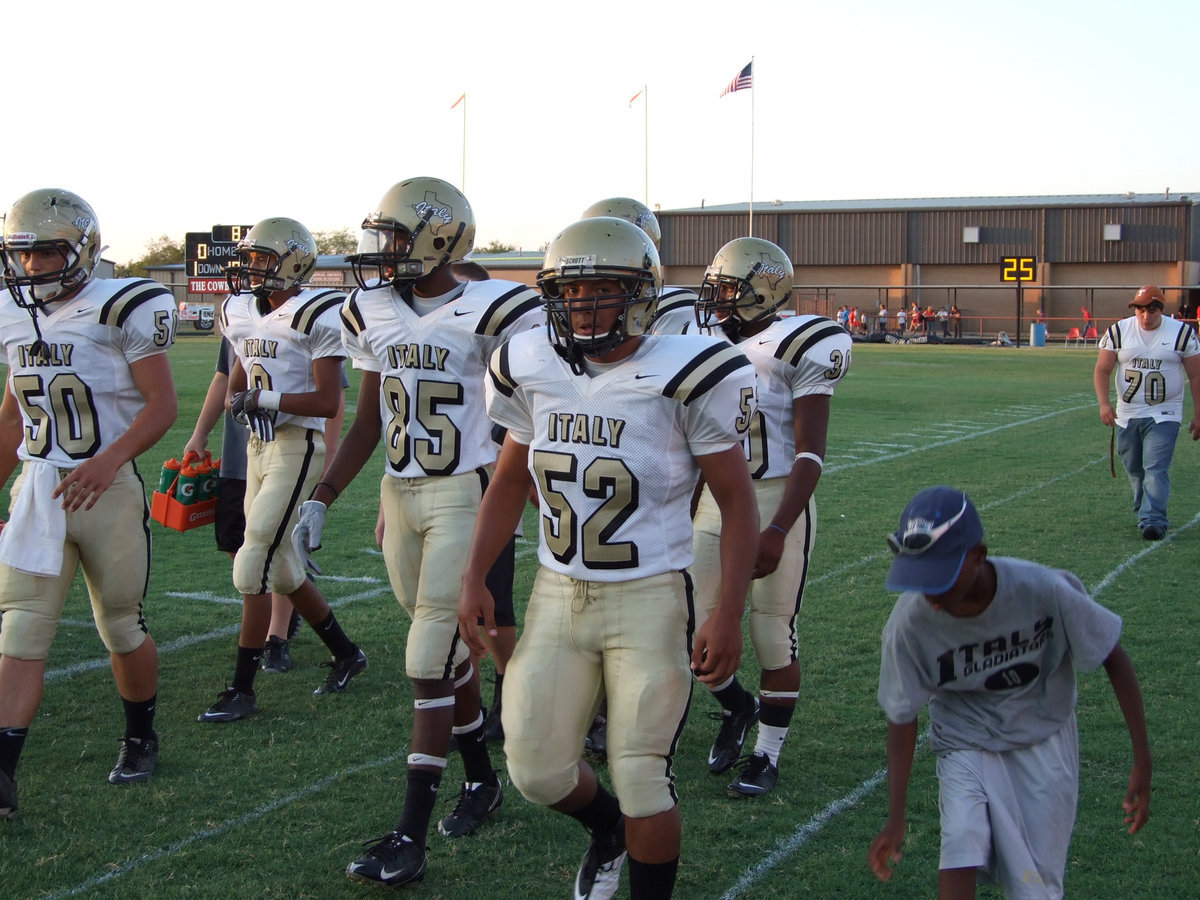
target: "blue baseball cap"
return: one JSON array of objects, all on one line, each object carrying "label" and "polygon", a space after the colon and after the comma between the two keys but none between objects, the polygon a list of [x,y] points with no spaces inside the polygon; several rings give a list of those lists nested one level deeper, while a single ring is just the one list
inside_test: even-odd
[{"label": "blue baseball cap", "polygon": [[967,552],[983,541],[984,536],[981,521],[975,508],[964,492],[945,486],[926,488],[912,498],[902,513],[897,531],[887,537],[894,556],[885,584],[888,590],[897,591],[915,590],[927,595],[943,594],[952,587],[959,576]]}]

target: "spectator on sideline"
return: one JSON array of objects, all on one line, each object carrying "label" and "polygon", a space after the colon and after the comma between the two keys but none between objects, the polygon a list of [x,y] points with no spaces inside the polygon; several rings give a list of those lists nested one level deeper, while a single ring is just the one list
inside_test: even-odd
[{"label": "spectator on sideline", "polygon": [[[1190,389],[1194,413],[1187,428],[1194,441],[1200,438],[1200,341],[1188,323],[1164,319],[1165,301],[1161,290],[1153,284],[1141,287],[1129,305],[1136,313],[1111,325],[1100,340],[1093,382],[1103,424],[1117,427],[1116,445],[1132,487],[1133,507],[1139,529],[1146,540],[1162,540],[1169,527],[1167,508],[1170,490],[1170,466],[1182,420],[1185,380]],[[1118,399],[1115,410],[1109,397],[1115,368]]]}]

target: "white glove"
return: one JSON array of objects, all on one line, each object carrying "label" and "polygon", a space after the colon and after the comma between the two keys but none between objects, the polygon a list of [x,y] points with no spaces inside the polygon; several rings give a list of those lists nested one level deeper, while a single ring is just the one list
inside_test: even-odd
[{"label": "white glove", "polygon": [[312,559],[311,553],[321,547],[321,540],[327,507],[319,501],[309,500],[300,504],[298,512],[299,520],[292,533],[292,545],[305,570],[319,576],[323,572]]}]

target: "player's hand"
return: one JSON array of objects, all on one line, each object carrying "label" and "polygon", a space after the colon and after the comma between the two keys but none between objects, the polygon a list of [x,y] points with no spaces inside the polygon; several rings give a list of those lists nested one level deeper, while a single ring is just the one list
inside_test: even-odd
[{"label": "player's hand", "polygon": [[478,621],[482,619],[484,628],[491,637],[498,636],[498,629],[495,622],[495,605],[493,596],[483,583],[479,583],[473,580],[464,579],[458,609],[459,634],[474,655],[487,656],[488,650],[480,635]]},{"label": "player's hand", "polygon": [[116,476],[117,469],[108,464],[106,455],[102,454],[88,459],[69,473],[59,484],[52,495],[54,499],[62,498],[62,508],[70,513],[83,508],[89,510],[93,508],[100,497],[112,484]]},{"label": "player's hand", "polygon": [[1196,416],[1189,422],[1188,429],[1189,434],[1192,436],[1193,441],[1200,440],[1200,416]]},{"label": "player's hand", "polygon": [[754,568],[752,574],[753,579],[763,578],[773,573],[777,568],[783,553],[786,535],[775,528],[769,526],[760,533],[758,544],[758,550]]},{"label": "player's hand", "polygon": [[1110,427],[1116,425],[1116,415],[1115,410],[1110,402],[1102,402],[1100,405],[1100,417],[1102,424]]},{"label": "player's hand", "polygon": [[707,685],[719,684],[728,679],[739,667],[742,649],[741,618],[728,623],[715,614],[707,619],[696,633],[691,661],[691,669],[698,680]]},{"label": "player's hand", "polygon": [[306,571],[316,575],[322,574],[322,570],[316,564],[311,555],[313,551],[320,549],[327,506],[319,501],[309,500],[301,504],[298,511],[299,520],[292,533],[292,545]]},{"label": "player's hand", "polygon": [[1133,834],[1146,824],[1150,815],[1150,773],[1148,768],[1135,764],[1130,776],[1128,788],[1122,804],[1125,813],[1124,822],[1129,825],[1128,833]]},{"label": "player's hand", "polygon": [[235,393],[232,397],[230,403],[230,412],[233,418],[242,425],[250,425],[250,415],[259,409],[258,402],[259,389],[252,389]]},{"label": "player's hand", "polygon": [[274,440],[275,434],[274,412],[258,409],[248,415],[248,424],[252,433],[262,441],[269,442]]},{"label": "player's hand", "polygon": [[901,860],[902,856],[901,848],[905,831],[902,823],[898,828],[889,821],[874,839],[868,851],[868,862],[878,878],[882,881],[888,881],[892,874],[892,866]]}]

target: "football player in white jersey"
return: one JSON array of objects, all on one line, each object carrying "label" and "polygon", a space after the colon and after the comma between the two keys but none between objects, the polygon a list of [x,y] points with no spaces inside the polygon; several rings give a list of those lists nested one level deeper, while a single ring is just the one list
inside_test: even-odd
[{"label": "football player in white jersey", "polygon": [[[743,236],[722,246],[707,270],[696,307],[700,326],[728,337],[753,362],[758,378],[758,409],[751,421],[745,444],[761,522],[750,599],[749,634],[761,672],[757,698],[733,677],[709,688],[722,707],[721,724],[707,759],[711,773],[720,774],[742,762],[740,773],[727,787],[733,796],[755,796],[776,786],[780,753],[794,710],[800,686],[796,625],[817,527],[814,491],[823,468],[831,397],[851,364],[851,336],[829,318],[814,315],[778,316],[793,286],[793,266],[783,250],[769,241]],[[726,529],[708,490],[701,494],[695,518],[696,563],[693,568],[701,617],[715,606],[720,568],[719,539]],[[744,739],[756,718],[760,722],[754,752],[739,760]]]},{"label": "football player in white jersey", "polygon": [[383,436],[387,462],[381,485],[384,558],[396,598],[412,619],[407,638],[405,669],[413,685],[415,711],[404,808],[394,830],[372,843],[346,870],[349,879],[392,887],[422,880],[426,866],[426,839],[453,732],[462,758],[465,779],[454,810],[439,821],[438,832],[453,838],[473,833],[502,803],[502,790],[484,742],[478,674],[456,629],[464,541],[471,530],[497,456],[483,397],[486,364],[492,350],[514,331],[544,326],[538,294],[526,286],[503,280],[459,281],[451,267],[473,249],[475,220],[467,199],[452,184],[422,176],[393,185],[365,221],[358,252],[349,257],[358,284],[342,310],[343,340],[362,377],[355,418],[326,474],[303,509],[293,540],[305,555],[319,547],[326,509],[364,466]]},{"label": "football player in white jersey", "polygon": [[[660,289],[647,331],[656,334],[680,334],[696,330],[694,306],[697,296],[691,288],[673,285],[663,285]],[[623,219],[641,228],[659,251],[661,239],[661,228],[653,211],[643,203],[629,197],[613,197],[595,202],[583,211],[581,219],[605,216]],[[607,708],[603,700],[585,739],[584,748],[589,757],[602,762],[606,757]]]},{"label": "football player in white jersey", "polygon": [[82,564],[98,633],[109,651],[115,682],[124,707],[125,727],[110,784],[147,781],[158,759],[158,737],[154,729],[158,669],[157,652],[142,615],[149,574],[150,537],[144,485],[133,460],[160,440],[177,417],[177,400],[166,352],[175,338],[176,314],[173,296],[159,283],[142,279],[101,279],[93,276],[103,250],[96,214],[83,199],[63,189],[40,189],[20,197],[5,217],[0,248],[11,301],[0,302],[0,334],[9,367],[0,416],[0,484],[6,481],[21,460],[21,472],[12,487],[12,507],[0,541],[0,819],[17,811],[15,771],[26,735],[42,698],[46,658],[72,581]]},{"label": "football player in white jersey", "polygon": [[[740,660],[742,613],[757,531],[751,484],[740,441],[754,408],[754,373],[746,357],[726,342],[699,335],[653,335],[645,333],[662,279],[657,251],[643,231],[620,218],[596,217],[573,223],[550,242],[540,280],[551,329],[516,335],[493,355],[489,370],[489,415],[508,430],[493,483],[484,497],[464,574],[458,626],[464,641],[479,650],[476,616],[495,628],[485,576],[520,515],[531,483],[536,486],[542,518],[538,572],[520,638],[508,668],[503,719],[509,774],[525,798],[575,818],[592,836],[575,881],[575,898],[611,898],[628,850],[632,898],[667,897],[673,890],[680,849],[681,823],[671,761],[689,704],[693,672],[704,681],[728,679]],[[720,603],[698,631],[692,600],[690,500],[702,472],[731,526],[723,537]],[[600,786],[591,767],[581,758],[583,740],[602,693],[608,700],[608,761],[616,797]]]},{"label": "football player in white jersey", "polygon": [[[678,334],[696,330],[694,305],[698,295],[691,288],[675,285],[664,285],[660,290],[648,331],[657,334]],[[583,211],[581,218],[585,219],[600,216],[609,216],[623,219],[636,225],[644,231],[659,251],[661,240],[661,228],[653,211],[644,204],[634,199],[625,197],[614,197],[596,202]]]},{"label": "football player in white jersey", "polygon": [[[1170,491],[1169,470],[1182,420],[1184,384],[1189,384],[1194,412],[1187,429],[1193,440],[1200,439],[1200,343],[1193,328],[1185,322],[1164,317],[1165,299],[1160,288],[1150,284],[1141,288],[1129,304],[1136,314],[1112,324],[1101,337],[1093,382],[1103,424],[1117,427],[1116,445],[1131,483],[1137,525],[1145,540],[1162,540],[1168,529],[1167,505]],[[1118,400],[1115,410],[1109,397],[1115,368]]]},{"label": "football player in white jersey", "polygon": [[221,330],[239,359],[228,378],[229,411],[248,430],[244,541],[234,557],[233,581],[244,600],[233,680],[213,705],[198,716],[198,721],[218,723],[240,720],[258,713],[254,683],[270,625],[272,592],[287,596],[334,656],[326,680],[313,693],[338,693],[368,664],[365,653],[346,636],[323,597],[306,575],[305,567],[288,537],[297,519],[300,500],[314,488],[325,464],[324,430],[326,419],[337,414],[342,389],[341,368],[345,353],[341,340],[340,311],[345,295],[339,290],[304,290],[316,266],[317,247],[307,228],[293,219],[277,217],[258,222],[236,246],[238,261],[227,268],[230,292],[220,310]]}]

